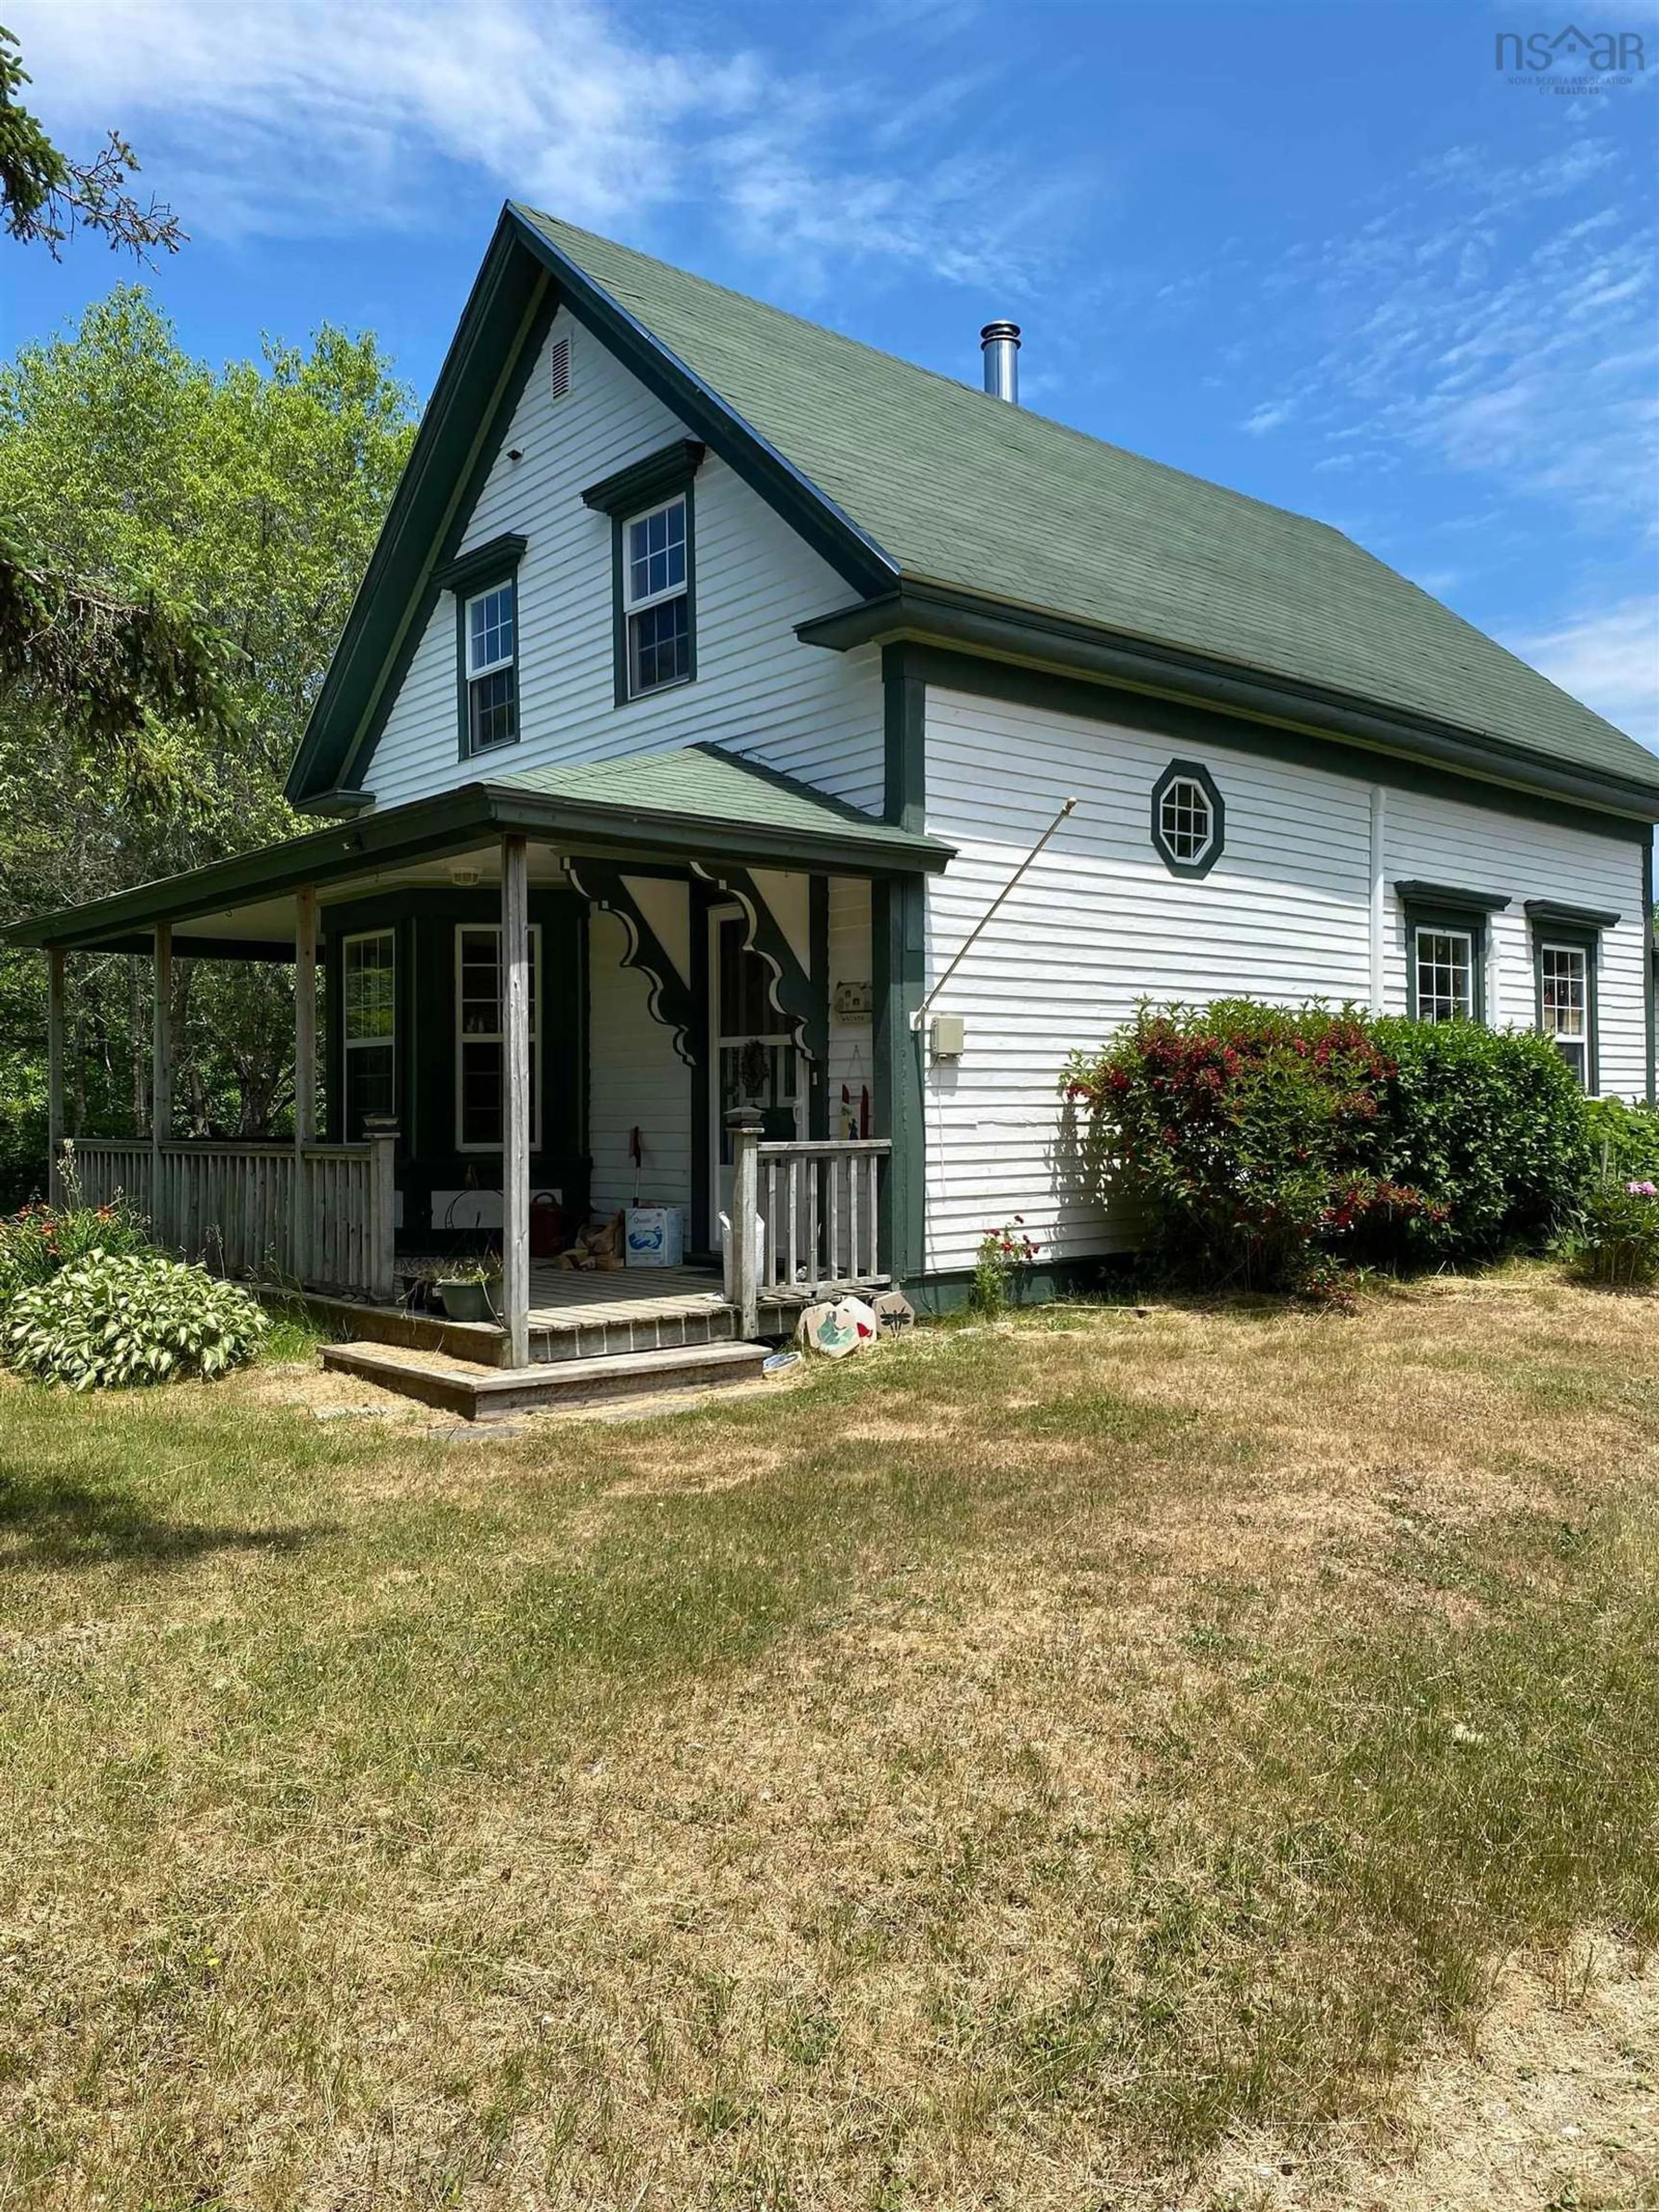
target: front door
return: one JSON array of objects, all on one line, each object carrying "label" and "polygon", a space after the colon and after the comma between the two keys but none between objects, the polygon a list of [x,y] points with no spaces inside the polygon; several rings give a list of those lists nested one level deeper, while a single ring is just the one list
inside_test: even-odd
[{"label": "front door", "polygon": [[715,1246],[721,1242],[719,1215],[731,1212],[732,1153],[724,1117],[728,1111],[741,1105],[757,1107],[763,1115],[763,1135],[767,1140],[791,1140],[805,1136],[806,1101],[802,1055],[793,1042],[791,1025],[770,1000],[771,969],[745,942],[747,921],[740,908],[716,908],[709,915],[711,1137],[714,1217],[710,1228]]}]

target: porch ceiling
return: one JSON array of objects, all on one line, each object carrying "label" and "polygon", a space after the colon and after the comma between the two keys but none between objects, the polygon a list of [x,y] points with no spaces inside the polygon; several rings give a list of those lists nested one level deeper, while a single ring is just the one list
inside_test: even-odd
[{"label": "porch ceiling", "polygon": [[520,833],[529,839],[532,880],[558,881],[561,855],[586,854],[667,865],[710,860],[863,876],[942,871],[954,854],[946,843],[887,825],[793,781],[710,748],[694,746],[675,751],[502,776],[383,811],[372,811],[308,835],[91,902],[33,917],[0,933],[0,941],[20,946],[113,951],[147,950],[155,923],[173,924],[175,956],[285,957],[293,944],[296,891],[314,885],[324,904],[392,884],[449,884],[455,864],[476,855],[480,883],[497,881],[500,837]]}]

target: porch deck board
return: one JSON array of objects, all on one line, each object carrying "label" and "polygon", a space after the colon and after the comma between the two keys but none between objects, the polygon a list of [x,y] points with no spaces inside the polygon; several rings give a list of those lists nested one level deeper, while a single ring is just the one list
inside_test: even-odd
[{"label": "porch deck board", "polygon": [[588,1323],[670,1320],[723,1311],[726,1304],[720,1274],[713,1270],[685,1267],[657,1269],[576,1270],[532,1262],[530,1273],[530,1326],[534,1329]]}]

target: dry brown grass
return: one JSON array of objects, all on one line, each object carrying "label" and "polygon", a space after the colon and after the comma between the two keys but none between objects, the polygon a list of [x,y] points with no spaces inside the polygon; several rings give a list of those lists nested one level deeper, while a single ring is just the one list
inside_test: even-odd
[{"label": "dry brown grass", "polygon": [[1651,1306],[1576,1291],[1537,1272],[1513,1292],[1377,1296],[1352,1320],[1241,1308],[1038,1316],[1011,1334],[934,1332],[768,1399],[628,1427],[538,1419],[507,1441],[459,1450],[412,1424],[316,1420],[292,1376],[95,1405],[3,1393],[5,1820],[15,1845],[0,1881],[0,2207],[596,2206],[1387,2208],[1635,2204],[1655,2168],[1659,1989],[1642,1962],[1659,1912],[1650,1778],[1659,1416]]}]

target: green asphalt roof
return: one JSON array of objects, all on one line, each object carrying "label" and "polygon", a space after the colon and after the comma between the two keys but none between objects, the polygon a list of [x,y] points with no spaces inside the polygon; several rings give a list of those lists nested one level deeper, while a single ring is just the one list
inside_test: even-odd
[{"label": "green asphalt roof", "polygon": [[917,855],[951,852],[941,842],[892,826],[793,780],[708,745],[693,746],[573,765],[553,765],[508,775],[489,775],[493,787],[532,793],[551,800],[765,831],[781,831],[834,844],[851,842],[864,848],[891,848],[896,865],[914,865]]},{"label": "green asphalt roof", "polygon": [[1659,787],[1659,758],[1334,529],[1139,456],[524,207],[515,209],[826,496],[912,580],[926,581],[1340,692],[1566,763]]}]

